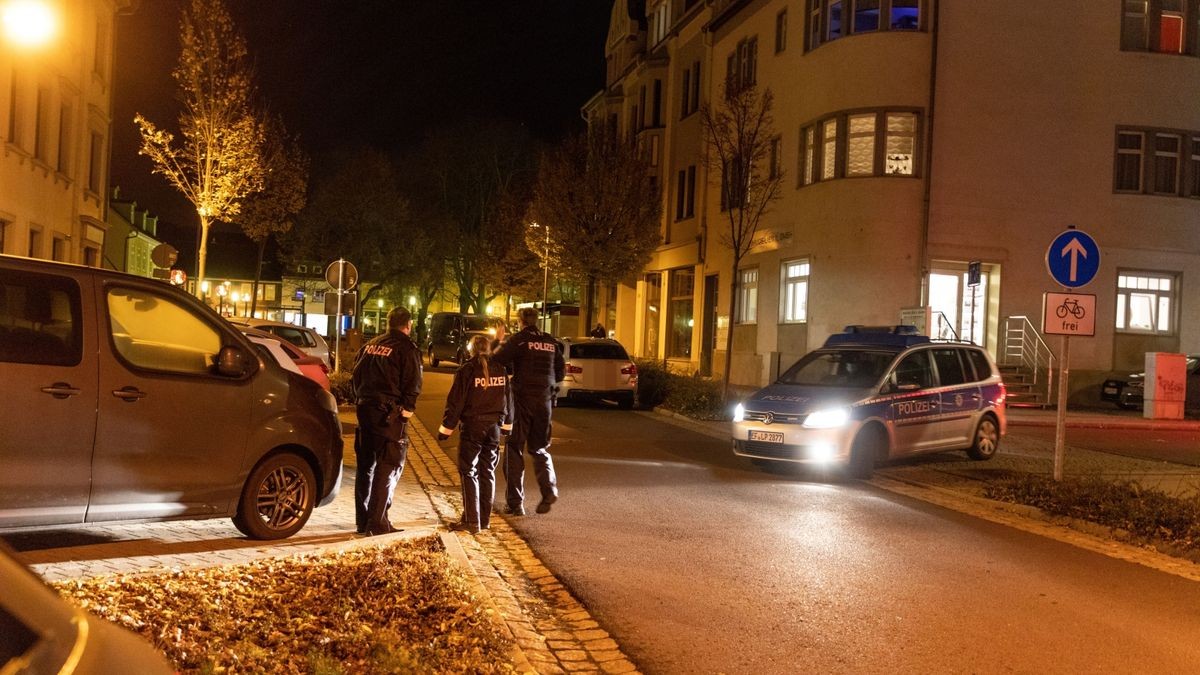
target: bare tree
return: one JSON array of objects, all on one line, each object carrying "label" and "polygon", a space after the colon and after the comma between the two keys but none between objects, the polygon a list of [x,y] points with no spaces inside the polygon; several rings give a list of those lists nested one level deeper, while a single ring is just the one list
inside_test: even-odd
[{"label": "bare tree", "polygon": [[762,216],[779,196],[783,175],[778,166],[772,166],[775,134],[772,115],[773,95],[769,88],[759,91],[756,85],[735,87],[732,81],[725,84],[719,108],[706,103],[702,109],[702,122],[706,146],[706,160],[710,176],[719,176],[721,183],[721,208],[726,220],[719,236],[720,243],[731,250],[729,313],[730,327],[726,334],[723,397],[728,400],[732,360],[733,326],[738,311],[739,281],[738,274],[741,262],[753,246]]},{"label": "bare tree", "polygon": [[659,228],[660,202],[657,189],[650,180],[649,167],[634,144],[622,141],[601,127],[569,137],[544,156],[540,164],[530,215],[538,224],[549,228],[550,259],[568,276],[586,284],[586,327],[593,324],[595,290],[598,283],[613,283],[629,277],[631,272],[644,266],[661,240]]},{"label": "bare tree", "polygon": [[164,176],[196,207],[200,228],[196,285],[198,292],[205,277],[208,233],[213,221],[227,222],[239,213],[241,202],[246,196],[261,189],[263,176],[261,155],[262,127],[252,108],[253,81],[245,40],[236,30],[223,0],[191,0],[181,19],[181,50],[180,61],[173,74],[179,89],[178,93],[183,109],[178,119],[181,141],[177,144],[174,134],[156,125],[139,114],[134,117],[142,138],[139,153],[152,159],[153,172]]},{"label": "bare tree", "polygon": [[273,115],[264,124],[263,163],[264,167],[263,188],[247,197],[238,220],[245,234],[258,245],[257,260],[251,308],[251,317],[256,310],[265,249],[271,236],[285,233],[292,229],[296,216],[305,206],[310,161],[294,138],[289,137],[281,119]]}]

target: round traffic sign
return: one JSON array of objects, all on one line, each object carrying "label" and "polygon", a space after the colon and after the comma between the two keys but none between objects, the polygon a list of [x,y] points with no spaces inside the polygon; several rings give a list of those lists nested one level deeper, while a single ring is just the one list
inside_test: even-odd
[{"label": "round traffic sign", "polygon": [[1046,255],[1046,263],[1049,274],[1059,284],[1068,288],[1079,288],[1091,282],[1098,272],[1101,256],[1099,246],[1092,237],[1080,230],[1068,229],[1057,236],[1051,243]]},{"label": "round traffic sign", "polygon": [[171,245],[164,243],[160,243],[151,250],[151,260],[158,268],[169,268],[177,262],[178,255],[178,251]]},{"label": "round traffic sign", "polygon": [[325,278],[329,285],[338,290],[345,291],[354,288],[358,282],[358,272],[355,266],[351,263],[342,259],[338,259],[329,264],[325,272]]}]

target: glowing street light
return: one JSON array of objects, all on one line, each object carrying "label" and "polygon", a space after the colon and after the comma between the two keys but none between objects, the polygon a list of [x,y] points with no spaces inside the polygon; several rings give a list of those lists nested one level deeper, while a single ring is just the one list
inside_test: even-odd
[{"label": "glowing street light", "polygon": [[43,45],[50,41],[57,31],[57,20],[55,14],[45,0],[8,0],[0,6],[0,21],[3,25],[3,32],[8,40],[23,47],[35,47]]}]

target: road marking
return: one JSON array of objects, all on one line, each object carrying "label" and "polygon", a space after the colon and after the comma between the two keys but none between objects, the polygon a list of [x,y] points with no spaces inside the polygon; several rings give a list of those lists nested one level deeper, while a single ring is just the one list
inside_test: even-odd
[{"label": "road marking", "polygon": [[682,462],[665,462],[650,460],[638,460],[630,459],[626,460],[609,458],[597,458],[566,456],[555,457],[555,463],[562,463],[600,464],[615,465],[644,466],[664,468],[687,468],[707,471],[708,467]]}]

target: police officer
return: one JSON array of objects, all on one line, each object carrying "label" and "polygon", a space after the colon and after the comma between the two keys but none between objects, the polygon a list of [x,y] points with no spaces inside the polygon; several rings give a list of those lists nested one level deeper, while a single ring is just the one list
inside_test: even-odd
[{"label": "police officer", "polygon": [[388,331],[365,344],[360,350],[354,366],[351,381],[356,397],[358,426],[355,437],[356,470],[355,501],[356,529],[361,534],[375,535],[399,531],[391,526],[387,516],[393,491],[403,470],[407,453],[406,429],[408,418],[413,415],[422,384],[421,352],[411,338],[411,314],[406,308],[399,307],[391,310],[387,316]]},{"label": "police officer", "polygon": [[505,450],[505,470],[507,512],[511,515],[524,515],[524,453],[526,446],[533,459],[535,472],[541,494],[541,501],[536,509],[538,513],[547,513],[558,498],[557,482],[549,449],[551,430],[552,397],[557,383],[564,379],[563,347],[553,337],[537,329],[538,309],[524,307],[518,314],[523,328],[505,342],[492,357],[492,362],[508,368],[512,374],[512,393],[514,401],[514,425]]},{"label": "police officer", "polygon": [[458,466],[461,479],[463,502],[463,515],[460,521],[450,526],[451,530],[469,531],[473,534],[488,529],[495,490],[495,469],[498,461],[500,435],[512,429],[512,420],[508,377],[503,367],[490,365],[490,342],[487,336],[477,335],[471,339],[470,347],[473,357],[457,370],[448,398],[442,422],[438,430],[437,440],[447,440],[461,423],[462,433],[459,444]]}]

